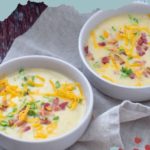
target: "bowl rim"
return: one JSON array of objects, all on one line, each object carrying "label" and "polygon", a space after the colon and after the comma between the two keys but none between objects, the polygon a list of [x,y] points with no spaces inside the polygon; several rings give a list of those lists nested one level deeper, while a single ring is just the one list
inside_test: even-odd
[{"label": "bowl rim", "polygon": [[79,76],[85,81],[86,85],[89,90],[89,96],[90,94],[89,100],[88,107],[86,107],[86,112],[83,116],[83,117],[79,122],[76,127],[71,130],[70,131],[63,134],[59,136],[45,139],[36,140],[32,141],[26,140],[22,140],[18,138],[15,138],[8,136],[4,133],[0,132],[0,136],[1,135],[11,140],[24,143],[42,143],[53,142],[66,138],[68,136],[73,134],[79,130],[89,118],[91,115],[93,111],[94,100],[92,87],[91,86],[88,80],[83,73],[74,66],[71,64],[65,61],[58,58],[53,57],[49,56],[41,55],[31,55],[27,56],[23,56],[15,58],[12,59],[5,62],[1,64],[0,63],[0,68],[3,67],[4,67],[8,64],[13,63],[16,61],[22,61],[23,59],[27,59],[31,58],[36,59],[45,59],[54,61],[54,63],[57,62],[61,63],[69,68],[70,68],[76,72],[78,76]]},{"label": "bowl rim", "polygon": [[[85,57],[84,51],[83,49],[84,43],[82,43],[83,36],[85,32],[85,31],[88,27],[88,26],[93,20],[94,19],[98,17],[100,17],[98,16],[103,14],[101,13],[111,13],[112,11],[116,11],[118,10],[126,7],[126,8],[130,6],[131,7],[137,5],[149,6],[150,8],[150,5],[149,5],[146,3],[135,2],[118,8],[116,9],[105,10],[103,11],[104,10],[99,10],[91,16],[89,18],[85,23],[81,29],[79,35],[78,42],[78,46],[79,54],[81,58],[82,61],[88,70],[96,77],[100,80],[101,80],[105,83],[109,85],[114,86],[120,88],[138,90],[143,89],[150,88],[150,85],[140,86],[133,86],[123,85],[111,82],[111,81],[105,79],[96,73],[97,72],[93,70],[88,63]],[[114,16],[116,16],[115,14]],[[110,18],[109,16],[108,18]]]}]

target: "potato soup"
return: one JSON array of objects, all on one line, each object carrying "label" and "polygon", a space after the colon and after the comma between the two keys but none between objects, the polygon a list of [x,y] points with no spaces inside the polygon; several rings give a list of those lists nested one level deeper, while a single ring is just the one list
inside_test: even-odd
[{"label": "potato soup", "polygon": [[26,140],[34,140],[51,138],[59,136],[64,134],[70,131],[78,125],[83,116],[85,112],[86,107],[86,103],[84,97],[80,84],[74,81],[59,73],[52,71],[44,69],[38,69],[20,69],[18,72],[11,74],[0,80],[0,131],[8,136],[19,139]]},{"label": "potato soup", "polygon": [[109,81],[120,85],[135,86],[143,86],[150,85],[150,15],[146,14],[123,14],[125,15],[116,16],[103,21],[96,28],[91,31],[85,44],[84,51],[86,59],[92,69],[101,77]]}]

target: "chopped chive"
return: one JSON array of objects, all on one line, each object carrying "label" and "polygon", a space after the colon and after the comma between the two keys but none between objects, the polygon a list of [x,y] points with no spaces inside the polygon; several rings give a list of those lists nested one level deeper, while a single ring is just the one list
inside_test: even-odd
[{"label": "chopped chive", "polygon": [[59,116],[56,116],[52,119],[55,120],[59,120]]},{"label": "chopped chive", "polygon": [[124,49],[123,48],[119,48],[120,53],[121,52],[124,52]]},{"label": "chopped chive", "polygon": [[78,103],[82,103],[82,99],[80,98],[78,101]]},{"label": "chopped chive", "polygon": [[33,117],[37,116],[37,114],[34,110],[30,109],[32,110],[29,110],[28,114],[29,116],[33,116]]},{"label": "chopped chive", "polygon": [[23,78],[25,82],[26,80],[27,82],[28,78],[26,76]]},{"label": "chopped chive", "polygon": [[102,40],[105,40],[105,38],[101,35],[98,37]]},{"label": "chopped chive", "polygon": [[54,98],[52,97],[46,96],[42,96],[50,102],[52,102]]},{"label": "chopped chive", "polygon": [[25,71],[23,70],[25,69],[21,68],[19,69],[19,73],[21,73]]},{"label": "chopped chive", "polygon": [[138,32],[135,32],[134,34],[135,36],[138,35]]},{"label": "chopped chive", "polygon": [[139,20],[131,15],[128,15],[130,20],[132,24],[138,24],[139,22]]},{"label": "chopped chive", "polygon": [[121,76],[123,77],[127,77],[131,75],[133,73],[132,69],[129,69],[125,67],[122,67],[120,71],[122,72]]},{"label": "chopped chive", "polygon": [[112,30],[115,31],[116,31],[116,29],[113,25],[112,27]]},{"label": "chopped chive", "polygon": [[37,107],[35,103],[33,102],[31,103],[29,103],[31,109],[36,109]]},{"label": "chopped chive", "polygon": [[98,61],[94,63],[93,66],[95,68],[99,68],[100,67],[100,63]]},{"label": "chopped chive", "polygon": [[55,87],[58,88],[60,88],[61,85],[59,81],[56,81],[55,83]]},{"label": "chopped chive", "polygon": [[34,76],[31,77],[33,82],[35,80],[35,76]]},{"label": "chopped chive", "polygon": [[14,115],[11,113],[10,113],[6,116],[12,118]]},{"label": "chopped chive", "polygon": [[132,57],[128,57],[128,60],[132,60],[134,58]]},{"label": "chopped chive", "polygon": [[3,120],[3,121],[0,122],[0,125],[4,127],[9,126],[9,123],[8,122]]},{"label": "chopped chive", "polygon": [[13,108],[12,112],[16,112],[17,110],[16,106],[15,108]]}]

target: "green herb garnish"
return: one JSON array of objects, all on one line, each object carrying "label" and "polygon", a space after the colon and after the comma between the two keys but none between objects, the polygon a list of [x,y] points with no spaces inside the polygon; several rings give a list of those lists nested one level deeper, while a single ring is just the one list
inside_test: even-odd
[{"label": "green herb garnish", "polygon": [[112,30],[115,31],[116,31],[116,29],[113,25],[112,27]]},{"label": "green herb garnish", "polygon": [[22,67],[19,71],[19,73],[23,73],[24,71],[24,69]]},{"label": "green herb garnish", "polygon": [[37,112],[31,109],[32,110],[29,110],[28,114],[29,116],[33,116],[33,117],[37,116]]},{"label": "green herb garnish", "polygon": [[80,103],[82,103],[82,99],[80,98],[78,101],[78,103],[82,104]]},{"label": "green herb garnish", "polygon": [[55,83],[55,87],[58,88],[60,88],[61,85],[59,81],[56,81]]},{"label": "green herb garnish", "polygon": [[128,15],[130,20],[132,24],[138,24],[139,22],[139,20],[131,15]]},{"label": "green herb garnish", "polygon": [[126,77],[130,76],[133,72],[132,69],[127,69],[129,68],[122,67],[121,70],[122,74],[121,75],[122,77]]},{"label": "green herb garnish", "polygon": [[10,118],[14,117],[15,116],[11,113],[10,113],[6,116]]},{"label": "green herb garnish", "polygon": [[25,82],[26,80],[27,82],[28,78],[26,76],[23,78]]},{"label": "green herb garnish", "polygon": [[35,80],[35,76],[33,76],[31,78],[33,82]]},{"label": "green herb garnish", "polygon": [[42,96],[50,102],[52,102],[54,98],[52,97],[46,96]]},{"label": "green herb garnish", "polygon": [[27,104],[31,106],[29,107],[32,109],[36,109],[37,107],[35,102],[31,102]]},{"label": "green herb garnish", "polygon": [[52,119],[55,120],[59,120],[59,116],[56,116]]},{"label": "green herb garnish", "polygon": [[105,38],[101,35],[98,37],[102,40],[105,40]]},{"label": "green herb garnish", "polygon": [[94,63],[93,66],[95,68],[99,68],[100,67],[100,63],[98,61]]},{"label": "green herb garnish", "polygon": [[17,111],[17,107],[13,108],[12,112],[16,112]]},{"label": "green herb garnish", "polygon": [[123,48],[119,48],[120,53],[121,52],[124,52],[124,49]]},{"label": "green herb garnish", "polygon": [[128,60],[132,60],[134,58],[132,57],[128,57]]},{"label": "green herb garnish", "polygon": [[4,127],[9,126],[9,125],[8,121],[4,121],[4,120],[0,122],[0,125]]}]

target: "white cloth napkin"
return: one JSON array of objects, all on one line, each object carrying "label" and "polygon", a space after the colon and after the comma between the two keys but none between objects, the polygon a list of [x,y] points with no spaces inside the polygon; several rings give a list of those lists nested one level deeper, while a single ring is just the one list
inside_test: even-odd
[{"label": "white cloth napkin", "polygon": [[[119,150],[119,148],[126,150],[132,150],[135,148],[139,148],[139,150],[150,150],[145,148],[145,144],[148,149],[150,142],[150,108],[141,104],[131,103],[130,101],[126,101],[122,102],[109,97],[103,94],[95,88],[93,86],[95,104],[94,105],[93,119],[86,132],[80,140],[68,149],[73,150]],[[80,59],[78,52],[78,38],[81,27],[92,13],[86,14],[81,14],[77,12],[74,8],[67,6],[62,5],[62,6],[54,8],[50,7],[45,10],[33,26],[24,34],[16,39],[13,44],[4,61],[17,57],[25,55],[30,55],[34,54],[45,55],[56,57],[64,60],[69,62],[75,66],[86,74],[84,71],[84,67]],[[134,137],[139,137],[143,140],[138,144],[134,142]],[[148,104],[148,102],[144,104]]]}]

